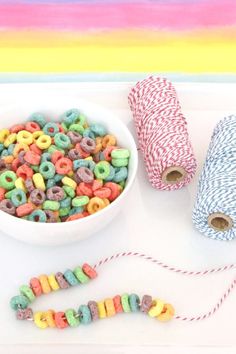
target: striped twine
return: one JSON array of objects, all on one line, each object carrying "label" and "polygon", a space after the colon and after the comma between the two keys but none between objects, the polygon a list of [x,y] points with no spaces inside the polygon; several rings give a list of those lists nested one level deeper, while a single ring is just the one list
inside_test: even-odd
[{"label": "striped twine", "polygon": [[[154,77],[150,77],[137,83],[132,89],[128,97],[128,101],[133,115],[139,143],[144,159],[149,180],[153,187],[162,190],[173,190],[178,189],[188,184],[194,175],[196,170],[196,162],[188,133],[186,120],[182,114],[176,91],[171,82],[164,78]],[[173,166],[178,166],[183,168],[186,173],[184,179],[173,184],[169,184],[162,181],[162,174],[167,168]]]},{"label": "striped twine", "polygon": [[221,213],[228,216],[232,219],[234,226],[236,223],[236,116],[232,115],[225,118],[218,123],[214,129],[204,165],[199,181],[197,195],[193,212],[193,221],[198,230],[205,235],[213,239],[222,240],[231,240],[235,238],[235,226],[226,231],[217,231],[208,225],[208,216],[214,213]]},{"label": "striped twine", "polygon": [[[93,267],[96,269],[114,260],[125,257],[134,257],[141,258],[165,269],[172,272],[177,273],[188,276],[204,276],[221,272],[227,271],[231,269],[236,269],[236,264],[234,263],[220,267],[199,271],[191,271],[185,270],[168,265],[157,259],[153,258],[153,257],[142,253],[136,252],[121,252],[123,253],[118,253],[111,256],[103,259],[96,263]],[[174,317],[175,319],[187,322],[191,322],[203,320],[208,318],[217,312],[227,298],[234,289],[236,285],[236,277],[235,277],[222,296],[212,309],[205,313],[201,315],[195,316],[187,316],[177,315]]]}]

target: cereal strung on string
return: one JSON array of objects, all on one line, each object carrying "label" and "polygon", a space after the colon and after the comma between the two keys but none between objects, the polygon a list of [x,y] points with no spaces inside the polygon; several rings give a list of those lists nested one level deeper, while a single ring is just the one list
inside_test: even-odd
[{"label": "cereal strung on string", "polygon": [[77,220],[93,214],[106,207],[119,196],[125,186],[128,175],[128,166],[130,154],[127,149],[118,146],[117,139],[114,135],[107,131],[106,127],[99,123],[89,124],[84,115],[80,113],[78,109],[70,109],[62,115],[60,123],[47,121],[43,114],[39,113],[32,114],[26,123],[14,125],[8,129],[0,129],[0,210],[17,217],[36,222],[60,222]]}]

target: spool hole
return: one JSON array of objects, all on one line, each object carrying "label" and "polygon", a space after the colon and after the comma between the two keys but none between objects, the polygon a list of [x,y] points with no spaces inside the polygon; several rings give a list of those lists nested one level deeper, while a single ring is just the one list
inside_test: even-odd
[{"label": "spool hole", "polygon": [[162,181],[167,184],[174,184],[180,182],[184,179],[186,175],[186,171],[180,166],[173,166],[169,167],[163,172],[162,177]]},{"label": "spool hole", "polygon": [[224,214],[220,213],[215,213],[208,216],[208,223],[210,227],[217,231],[221,231],[223,232],[228,230],[232,228],[233,227],[233,223],[231,218],[228,216]]},{"label": "spool hole", "polygon": [[183,178],[183,177],[182,173],[176,170],[177,171],[173,171],[167,174],[166,179],[169,182],[176,182]]}]

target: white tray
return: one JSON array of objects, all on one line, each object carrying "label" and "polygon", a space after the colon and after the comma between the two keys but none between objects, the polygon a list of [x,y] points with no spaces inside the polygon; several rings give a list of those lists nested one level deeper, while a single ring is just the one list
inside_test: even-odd
[{"label": "white tray", "polygon": [[[158,347],[162,353],[235,353],[236,338],[235,333],[236,318],[235,314],[236,294],[231,295],[221,309],[210,319],[197,323],[185,323],[174,321],[167,324],[161,324],[140,314],[120,315],[115,318],[100,321],[91,325],[63,331],[55,330],[40,331],[32,323],[17,321],[9,307],[9,298],[16,294],[19,285],[27,282],[31,276],[61,270],[78,265],[85,261],[92,264],[104,257],[120,251],[134,250],[147,253],[175,266],[187,269],[201,269],[218,266],[236,261],[236,242],[223,242],[207,239],[195,230],[191,221],[191,214],[195,196],[199,171],[202,167],[212,130],[217,121],[224,116],[236,112],[235,90],[236,84],[177,83],[176,86],[184,113],[187,117],[189,130],[198,162],[198,173],[189,187],[175,192],[160,192],[153,189],[148,182],[141,157],[137,179],[129,201],[117,219],[104,230],[86,241],[64,247],[44,248],[30,246],[1,235],[0,262],[0,353],[70,353],[81,352],[92,353],[155,352]],[[226,273],[199,278],[190,278],[168,272],[142,260],[127,258],[109,264],[100,269],[99,278],[88,285],[39,298],[32,309],[65,309],[71,306],[75,308],[91,299],[99,300],[112,295],[125,292],[149,293],[173,303],[179,314],[193,315],[202,313],[212,307],[235,275],[233,270]],[[14,104],[14,100],[26,95],[30,99],[36,95],[39,99],[42,92],[55,95],[55,93],[81,97],[113,110],[128,126],[133,132],[132,118],[127,102],[127,95],[133,83],[81,83],[33,84],[0,84],[0,110],[2,105]],[[19,120],[24,118],[19,113]]]}]

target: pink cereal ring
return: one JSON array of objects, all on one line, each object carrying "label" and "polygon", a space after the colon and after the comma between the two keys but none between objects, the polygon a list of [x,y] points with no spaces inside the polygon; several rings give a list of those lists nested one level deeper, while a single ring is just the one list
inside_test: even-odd
[{"label": "pink cereal ring", "polygon": [[13,125],[10,129],[10,132],[13,133],[17,133],[22,130],[25,130],[25,126],[22,124],[15,124],[17,125]]},{"label": "pink cereal ring", "polygon": [[83,182],[82,181],[79,185],[79,192],[83,193],[81,194],[83,195],[87,195],[85,196],[92,197],[93,195],[93,191],[90,184]]},{"label": "pink cereal ring", "polygon": [[92,190],[94,191],[101,188],[103,185],[103,184],[102,180],[97,180],[96,178],[93,182],[92,186]]},{"label": "pink cereal ring", "polygon": [[51,160],[54,165],[55,165],[58,160],[64,157],[63,153],[60,151],[55,151],[51,156]]},{"label": "pink cereal ring", "polygon": [[81,157],[81,158],[85,158],[90,156],[90,153],[85,152],[82,148],[81,149],[80,143],[77,143],[75,147],[76,151],[78,151],[80,153]]},{"label": "pink cereal ring", "polygon": [[69,159],[64,157],[62,158],[61,158],[57,161],[55,165],[56,171],[59,174],[65,175],[69,173],[72,169],[72,161]]},{"label": "pink cereal ring", "polygon": [[16,209],[16,213],[18,217],[22,217],[28,215],[32,213],[34,209],[34,207],[32,203],[26,203],[21,205]]},{"label": "pink cereal ring", "polygon": [[93,279],[97,277],[97,273],[95,269],[90,266],[89,264],[85,263],[82,267],[83,272],[91,279]]},{"label": "pink cereal ring", "polygon": [[63,312],[56,312],[54,316],[55,323],[57,328],[62,329],[66,328],[67,326],[68,328],[68,323],[66,319],[65,313]]},{"label": "pink cereal ring", "polygon": [[40,296],[42,293],[42,288],[40,282],[38,278],[32,278],[30,281],[30,286],[35,295],[36,296]]},{"label": "pink cereal ring", "polygon": [[111,194],[108,199],[111,201],[115,200],[120,194],[121,193],[121,189],[119,185],[113,182],[108,182],[104,184],[104,187],[106,187],[110,189],[111,190]]},{"label": "pink cereal ring", "polygon": [[116,313],[120,313],[123,312],[123,308],[121,302],[121,297],[120,295],[116,295],[113,299],[113,301]]},{"label": "pink cereal ring", "polygon": [[118,149],[117,148],[116,146],[107,146],[103,151],[104,157],[106,161],[111,161],[112,157],[111,158],[111,153],[114,149]]},{"label": "pink cereal ring", "polygon": [[14,159],[11,165],[12,170],[13,170],[15,173],[20,166],[21,166],[21,162],[20,162],[19,158],[15,158],[17,159]]},{"label": "pink cereal ring", "polygon": [[28,122],[25,125],[25,130],[29,131],[31,133],[38,131],[42,130],[41,129],[39,125],[40,124],[35,123],[37,122],[30,122],[32,121]]},{"label": "pink cereal ring", "polygon": [[25,181],[28,178],[32,178],[32,177],[34,173],[32,169],[28,166],[25,164],[22,165],[18,168],[16,172],[17,176],[23,178]]},{"label": "pink cereal ring", "polygon": [[62,133],[64,133],[64,129],[60,123],[57,123],[58,129],[59,127],[59,132]]},{"label": "pink cereal ring", "polygon": [[41,160],[41,156],[34,152],[29,150],[29,151],[26,152],[24,156],[24,160],[30,164],[35,165],[39,165]]},{"label": "pink cereal ring", "polygon": [[4,188],[0,187],[0,201],[2,201],[5,197],[6,190]]},{"label": "pink cereal ring", "polygon": [[94,195],[98,197],[103,199],[104,198],[108,198],[110,197],[112,193],[111,189],[106,187],[103,187],[94,191]]},{"label": "pink cereal ring", "polygon": [[34,143],[30,145],[30,150],[34,152],[39,155],[43,154],[42,153],[42,150],[38,148],[38,146]]}]

